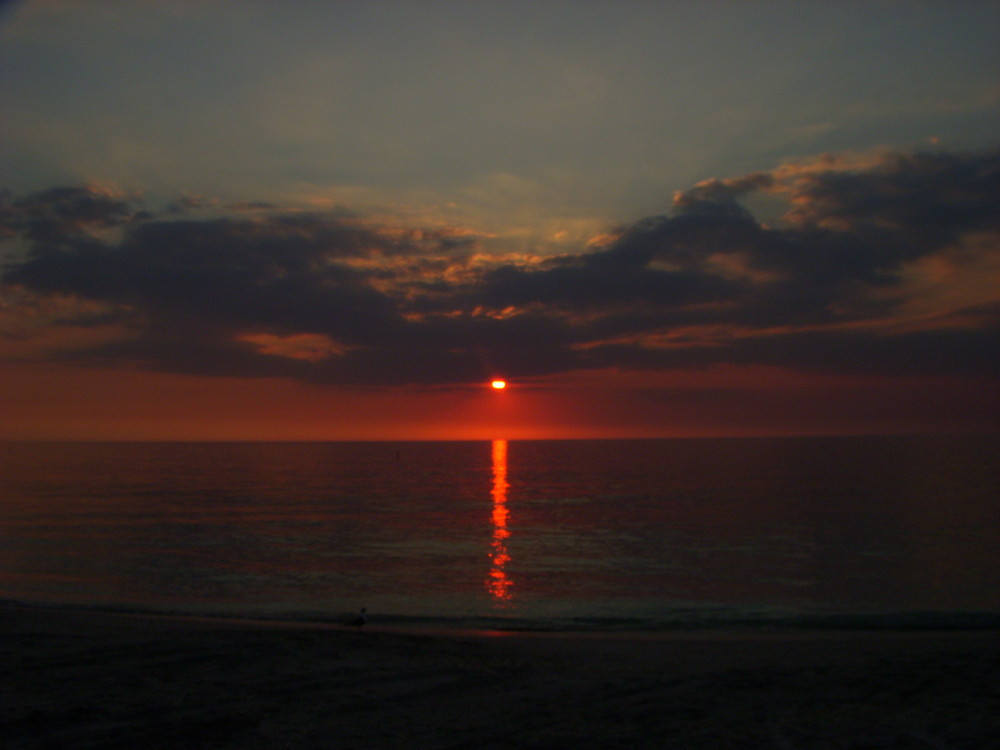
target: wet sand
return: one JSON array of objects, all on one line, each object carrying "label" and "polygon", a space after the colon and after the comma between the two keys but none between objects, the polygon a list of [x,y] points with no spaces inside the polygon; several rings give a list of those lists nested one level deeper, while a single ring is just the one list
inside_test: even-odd
[{"label": "wet sand", "polygon": [[688,632],[657,634],[517,634],[400,632],[369,625],[360,631],[333,626],[140,616],[0,606],[0,747],[7,748],[714,748],[1000,748],[1000,633],[983,631],[939,632]]}]

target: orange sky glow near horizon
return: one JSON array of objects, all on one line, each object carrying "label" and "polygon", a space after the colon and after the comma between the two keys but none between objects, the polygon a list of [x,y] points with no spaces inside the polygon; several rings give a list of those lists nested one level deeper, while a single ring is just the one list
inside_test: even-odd
[{"label": "orange sky glow near horizon", "polygon": [[[807,376],[771,368],[735,367],[651,375],[614,372],[577,373],[541,378],[495,390],[487,383],[460,387],[334,388],[278,379],[211,378],[128,371],[86,370],[28,366],[22,369],[6,368],[0,375],[6,405],[0,439],[262,441],[572,439],[971,432],[990,432],[989,412],[997,412],[999,400],[990,380],[957,381],[936,377],[902,378]],[[667,393],[651,387],[651,380],[669,388]]]}]

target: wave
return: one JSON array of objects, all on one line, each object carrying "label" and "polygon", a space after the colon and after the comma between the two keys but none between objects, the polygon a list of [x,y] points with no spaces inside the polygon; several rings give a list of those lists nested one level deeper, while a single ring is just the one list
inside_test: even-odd
[{"label": "wave", "polygon": [[[720,630],[753,631],[779,630],[796,631],[949,631],[1000,630],[1000,611],[901,611],[857,613],[798,613],[722,607],[690,608],[686,607],[642,617],[577,616],[559,617],[518,617],[484,616],[447,617],[368,612],[369,629],[530,633],[659,633]],[[309,611],[271,612],[248,610],[222,610],[206,608],[174,608],[109,604],[89,604],[9,599],[0,599],[0,607],[12,607],[141,616],[210,619],[216,621],[275,623],[337,627],[355,618],[352,613],[335,614]]]}]

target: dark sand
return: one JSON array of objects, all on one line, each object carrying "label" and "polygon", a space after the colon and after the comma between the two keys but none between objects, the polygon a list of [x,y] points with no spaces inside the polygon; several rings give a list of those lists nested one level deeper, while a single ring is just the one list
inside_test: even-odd
[{"label": "dark sand", "polygon": [[965,748],[972,750],[1000,749],[1000,638],[996,632],[760,632],[568,635],[417,634],[368,627],[359,632],[344,628],[147,617],[0,606],[0,747],[5,748],[584,748]]}]

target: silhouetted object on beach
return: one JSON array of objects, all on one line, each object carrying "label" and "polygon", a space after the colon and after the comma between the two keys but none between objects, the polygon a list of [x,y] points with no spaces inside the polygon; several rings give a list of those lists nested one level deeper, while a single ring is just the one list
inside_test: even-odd
[{"label": "silhouetted object on beach", "polygon": [[363,626],[367,623],[367,613],[366,608],[362,607],[359,614],[350,621],[349,624],[355,627],[359,628]]}]

